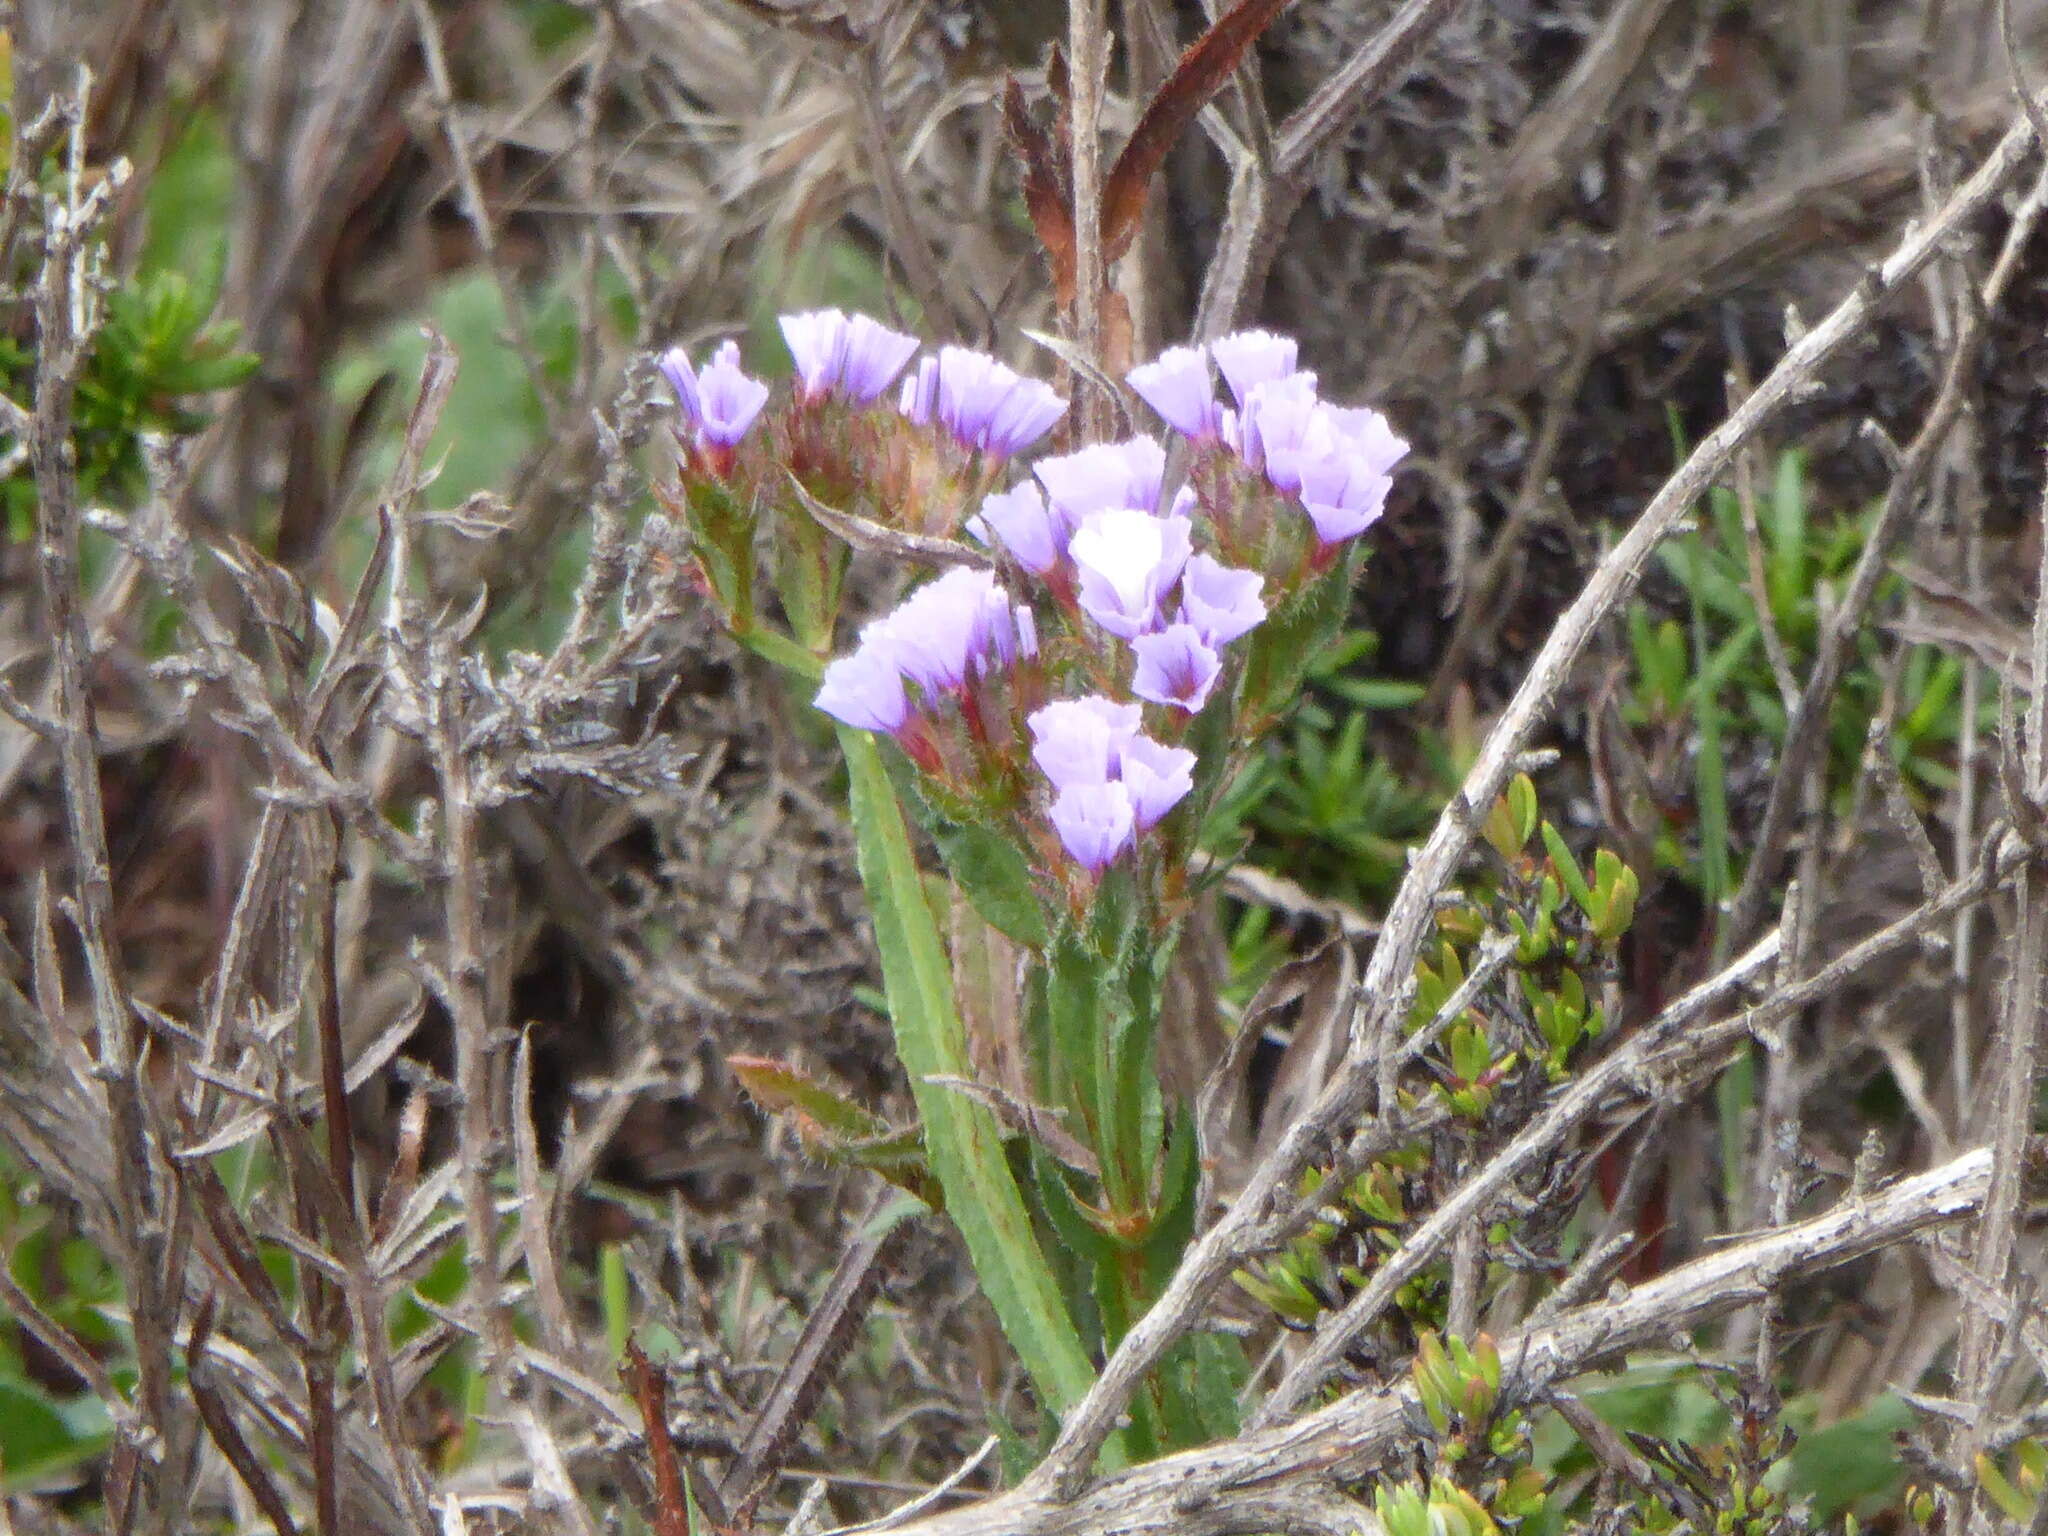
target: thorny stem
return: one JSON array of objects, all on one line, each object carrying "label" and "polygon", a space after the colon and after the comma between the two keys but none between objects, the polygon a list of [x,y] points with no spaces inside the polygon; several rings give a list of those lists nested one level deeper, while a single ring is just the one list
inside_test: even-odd
[{"label": "thorny stem", "polygon": [[[1071,153],[1075,262],[1074,339],[1086,361],[1098,369],[1103,365],[1102,304],[1105,277],[1101,243],[1100,117],[1108,60],[1105,0],[1069,0],[1070,77],[1072,82]],[[1108,403],[1086,372],[1076,369],[1072,385],[1082,408],[1075,413],[1084,438],[1095,441],[1106,433]]]},{"label": "thorny stem", "polygon": [[477,834],[477,811],[462,739],[464,724],[459,664],[441,631],[430,641],[437,716],[434,749],[443,820],[444,910],[448,945],[444,978],[455,1043],[455,1074],[470,1304],[487,1377],[495,1383],[509,1341],[501,1314],[496,1245],[497,1233],[492,1178],[497,1159],[494,1110],[498,1101],[498,1052],[490,1017],[482,904],[483,872]]},{"label": "thorny stem", "polygon": [[[1973,1265],[1979,1280],[2001,1294],[2011,1294],[2006,1278],[2015,1251],[2024,1169],[2038,1098],[2039,1058],[2043,1017],[2048,1014],[2048,881],[2038,855],[2023,868],[2018,883],[2018,917],[1997,1069],[1992,1178],[1976,1237]],[[2048,797],[2048,541],[2042,543],[2032,628],[2031,691],[2018,744],[2021,761],[2012,766],[2010,792],[2026,801],[2012,810],[2038,848],[2041,806]],[[1976,1405],[1977,1413],[1965,1439],[1972,1456],[1981,1446],[2001,1374],[1998,1320],[1984,1307],[1966,1308],[1958,1382],[1959,1394]],[[2017,1311],[2008,1324],[2015,1334],[2024,1321]]]},{"label": "thorny stem", "polygon": [[[122,1230],[109,1235],[120,1248],[135,1334],[144,1426],[168,1443],[173,1437],[171,1339],[180,1295],[166,1291],[161,1266],[166,1234],[155,1192],[139,1071],[140,1034],[112,934],[112,876],[99,774],[96,711],[86,676],[92,650],[79,600],[81,524],[72,413],[77,383],[97,321],[96,267],[91,258],[91,232],[128,173],[120,161],[90,195],[78,193],[83,116],[90,93],[89,76],[81,69],[74,100],[67,104],[72,141],[67,195],[49,199],[43,260],[34,293],[37,349],[33,420],[27,423],[37,498],[37,560],[57,696],[57,739],[69,840],[75,862],[75,919],[89,977],[99,1076],[107,1098],[114,1135],[114,1199]],[[141,1490],[131,1490],[127,1507],[132,1510]]]}]

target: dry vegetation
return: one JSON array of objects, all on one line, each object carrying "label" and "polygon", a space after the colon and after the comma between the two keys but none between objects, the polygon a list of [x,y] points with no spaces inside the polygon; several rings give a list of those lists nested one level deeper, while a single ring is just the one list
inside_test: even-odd
[{"label": "dry vegetation", "polygon": [[[1083,296],[1063,315],[1022,192],[1005,87],[1056,133],[1049,44],[1102,47],[1109,89],[1067,110],[1117,145],[1206,18],[1197,4],[1122,0],[1103,35],[1050,1],[538,0],[0,0],[13,55],[12,145],[0,227],[0,983],[0,1530],[597,1531],[705,1527],[817,1531],[898,1511],[901,1532],[1351,1532],[1428,1453],[1401,1287],[1440,1277],[1454,1333],[1490,1332],[1566,1527],[1700,1529],[1779,1452],[1810,1504],[1741,1529],[1795,1531],[1857,1510],[1891,1529],[2048,1529],[2015,1458],[2047,1430],[2035,1128],[2048,983],[2048,554],[2042,542],[2047,170],[2016,80],[2048,80],[2048,7],[1967,0],[1300,0],[1269,27],[1165,161],[1115,280],[1131,335]],[[650,490],[673,470],[654,348],[749,329],[811,302],[851,303],[1023,357],[1028,329],[1110,361],[1256,321],[1292,330],[1326,381],[1387,411],[1416,445],[1353,612],[1378,645],[1325,672],[1188,969],[1166,1070],[1203,1107],[1212,1196],[1179,1271],[1064,1425],[1043,1419],[943,1219],[871,1235],[881,1181],[819,1160],[740,1091],[729,1056],[781,1056],[906,1123],[834,761],[800,695],[717,630]],[[1385,1090],[1440,896],[1471,878],[1484,811],[1525,766],[1574,848],[1613,847],[1642,882],[1636,924],[1602,995],[1616,1023],[1561,1084],[1466,1132]],[[1317,1216],[1305,1169],[1359,1169],[1411,1142],[1437,1159],[1395,1250],[1294,1334],[1229,1282]],[[1255,1364],[1240,1435],[1103,1477],[1094,1454],[1170,1347],[1207,1328],[1243,1336]],[[1581,1219],[1514,1279],[1481,1285],[1488,1226],[1552,1203]],[[1360,707],[1351,777],[1335,749],[1363,680],[1399,707]],[[865,604],[901,582],[873,557],[855,562]],[[161,319],[181,278],[192,323]]]}]

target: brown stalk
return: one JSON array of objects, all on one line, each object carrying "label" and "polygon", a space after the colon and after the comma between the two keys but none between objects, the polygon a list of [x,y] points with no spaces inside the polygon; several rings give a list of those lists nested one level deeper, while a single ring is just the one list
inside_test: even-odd
[{"label": "brown stalk", "polygon": [[216,1315],[215,1300],[211,1295],[203,1299],[194,1317],[186,1350],[187,1380],[197,1413],[206,1431],[279,1536],[297,1536],[297,1528],[284,1497],[240,1431],[213,1378],[213,1370],[206,1353]]},{"label": "brown stalk", "polygon": [[[1109,43],[1104,0],[1069,0],[1069,67],[1072,81],[1071,128],[1067,148],[1070,171],[1071,223],[1075,235],[1074,286],[1071,315],[1073,340],[1084,357],[1096,368],[1105,367],[1105,298],[1107,261],[1101,214],[1103,193],[1100,120],[1109,62]],[[1075,417],[1084,441],[1098,440],[1107,433],[1107,400],[1086,374],[1074,374]]]},{"label": "brown stalk", "polygon": [[[116,1247],[133,1313],[144,1425],[168,1439],[176,1429],[170,1340],[182,1294],[165,1292],[162,1264],[165,1235],[156,1192],[139,1065],[141,1039],[112,933],[112,870],[99,779],[96,707],[86,679],[92,650],[79,603],[81,516],[72,432],[74,396],[97,320],[90,267],[91,237],[126,175],[119,163],[89,192],[82,192],[82,116],[90,79],[82,70],[76,94],[59,110],[68,130],[67,192],[48,202],[45,252],[33,293],[37,351],[33,417],[27,425],[36,490],[36,554],[61,731],[58,743],[67,831],[75,865],[75,921],[86,961],[100,1074],[114,1131],[114,1195],[121,1226]],[[136,1498],[121,1503],[122,1519],[133,1515]]]},{"label": "brown stalk", "polygon": [[1293,0],[1240,0],[1182,53],[1174,68],[1148,102],[1104,182],[1100,200],[1103,261],[1112,263],[1126,254],[1138,232],[1151,183],[1198,114],[1237,71],[1249,50]]},{"label": "brown stalk", "polygon": [[813,1308],[742,1444],[740,1453],[720,1483],[720,1496],[733,1510],[733,1523],[744,1529],[751,1524],[754,1510],[781,1468],[862,1326],[882,1278],[884,1254],[901,1227],[900,1222],[879,1223],[871,1219],[842,1253],[829,1282]]},{"label": "brown stalk", "polygon": [[[628,1338],[621,1375],[631,1391],[641,1414],[643,1434],[653,1465],[656,1494],[655,1536],[691,1536],[690,1503],[668,1424],[665,1380],[662,1371],[650,1362],[635,1339]],[[722,1528],[728,1523],[710,1488],[698,1487],[697,1500],[714,1525]]]}]

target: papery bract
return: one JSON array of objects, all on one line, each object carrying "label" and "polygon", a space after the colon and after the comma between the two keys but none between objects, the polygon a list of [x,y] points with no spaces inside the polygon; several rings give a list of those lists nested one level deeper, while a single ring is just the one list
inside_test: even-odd
[{"label": "papery bract", "polygon": [[1151,362],[1132,369],[1125,377],[1132,389],[1168,424],[1191,439],[1202,440],[1216,436],[1220,411],[1206,354],[1202,348],[1182,346],[1167,349]]},{"label": "papery bract", "polygon": [[1028,605],[1012,603],[1008,593],[992,581],[982,601],[978,627],[979,639],[969,661],[971,670],[985,672],[995,668],[1010,668],[1020,659],[1031,660],[1037,653],[1035,619]]},{"label": "papery bract", "polygon": [[1038,657],[1039,649],[1034,610],[1027,604],[1019,603],[1014,610],[1014,620],[1017,642],[1017,655],[1020,660],[1031,661]]},{"label": "papery bract", "polygon": [[844,363],[846,315],[836,308],[781,315],[778,324],[791,355],[794,371],[802,394],[806,399],[821,396],[836,383]]},{"label": "papery bract", "polygon": [[991,413],[986,427],[982,430],[977,446],[999,457],[1011,456],[1032,445],[1050,431],[1066,410],[1067,402],[1041,380],[1013,375],[1016,381]]},{"label": "papery bract", "polygon": [[1206,702],[1220,673],[1220,657],[1191,624],[1175,623],[1156,633],[1140,634],[1130,642],[1137,662],[1131,690],[1141,698],[1195,712]]},{"label": "papery bract", "polygon": [[1020,567],[1033,574],[1045,574],[1064,554],[1075,525],[1057,509],[1049,505],[1036,484],[1025,480],[1007,492],[992,494],[984,500],[979,514],[967,523],[967,529],[984,543],[1002,548]]},{"label": "papery bract", "polygon": [[1191,550],[1191,526],[1187,517],[1160,517],[1137,509],[1119,508],[1097,513],[1085,520],[1068,546],[1079,580],[1079,601],[1084,611],[1106,631],[1127,640],[1154,627],[1159,619],[1159,598],[1178,578]]},{"label": "papery bract", "polygon": [[1121,704],[1098,694],[1081,698],[1056,700],[1031,713],[1027,722],[1034,740],[1032,759],[1057,791],[1077,785],[1108,782],[1115,776],[1123,749],[1141,733],[1142,710],[1136,704]]},{"label": "papery bract", "polygon": [[684,348],[674,347],[661,354],[657,361],[659,368],[675,392],[686,424],[695,429],[700,419],[701,413],[696,373]]},{"label": "papery bract", "polygon": [[1270,332],[1255,330],[1235,333],[1211,343],[1210,351],[1240,407],[1244,408],[1250,391],[1258,385],[1283,379],[1295,372],[1299,346],[1294,339]]},{"label": "papery bract", "polygon": [[1329,415],[1345,452],[1364,461],[1375,473],[1388,474],[1409,452],[1410,445],[1395,432],[1385,416],[1369,408],[1347,408],[1328,406]]},{"label": "papery bract", "polygon": [[891,330],[864,314],[848,315],[836,308],[780,316],[779,325],[790,350],[803,397],[813,400],[834,389],[859,403],[871,402],[887,388],[918,349],[918,339]]},{"label": "papery bract", "polygon": [[937,401],[939,372],[938,358],[928,356],[919,360],[916,369],[903,379],[898,395],[898,409],[912,424],[923,426],[931,422]]},{"label": "papery bract", "polygon": [[1181,578],[1181,616],[1210,646],[1220,646],[1245,634],[1265,618],[1267,610],[1260,596],[1264,577],[1254,571],[1227,566],[1202,552],[1191,556]]},{"label": "papery bract", "polygon": [[1380,519],[1392,481],[1389,476],[1376,470],[1362,457],[1334,456],[1305,463],[1298,493],[1314,527],[1319,545],[1326,547],[1352,537]]},{"label": "papery bract", "polygon": [[1050,807],[1049,816],[1068,854],[1092,874],[1099,874],[1132,840],[1135,824],[1134,809],[1128,792],[1122,783],[1078,783],[1058,793]]},{"label": "papery bract", "polygon": [[[769,387],[741,371],[738,343],[728,340],[718,348],[711,362],[696,373],[694,381],[695,422],[701,440],[726,448],[731,448],[739,442],[769,399]],[[672,382],[688,366],[687,359],[673,352],[668,356],[681,364],[679,370],[670,372]],[[685,411],[690,412],[690,402],[685,400]]]},{"label": "papery bract", "polygon": [[1191,791],[1196,755],[1190,749],[1167,746],[1141,733],[1125,744],[1120,752],[1119,779],[1132,801],[1137,832],[1149,831]]},{"label": "papery bract", "polygon": [[1165,450],[1151,437],[1135,437],[1122,442],[1091,445],[1073,453],[1039,460],[1032,468],[1053,506],[1076,522],[1096,512],[1109,509],[1134,508],[1151,512],[1158,502],[1165,468]]},{"label": "papery bract", "polygon": [[899,404],[905,415],[920,425],[936,421],[966,447],[1004,458],[1029,446],[1049,431],[1066,409],[1066,402],[1042,381],[1019,374],[990,355],[948,345],[934,358],[925,358],[900,391]]},{"label": "papery bract", "polygon": [[901,673],[887,644],[864,644],[851,653],[828,664],[813,704],[847,725],[860,729],[893,733],[900,731],[910,712]]},{"label": "papery bract", "polygon": [[848,397],[865,405],[882,395],[914,355],[919,344],[916,338],[891,330],[865,314],[855,313],[847,318],[844,361],[838,382]]},{"label": "papery bract", "polygon": [[989,572],[957,566],[913,593],[899,607],[863,630],[863,644],[885,645],[905,677],[917,684],[927,697],[961,686],[971,662],[978,658],[991,642],[990,626],[996,613],[1008,613],[1008,600]]},{"label": "papery bract", "polygon": [[1226,442],[1238,451],[1248,468],[1262,472],[1276,488],[1292,494],[1299,487],[1302,460],[1330,453],[1335,444],[1335,426],[1322,415],[1323,405],[1316,394],[1314,374],[1297,373],[1251,386],[1238,413],[1224,413],[1222,433]]}]

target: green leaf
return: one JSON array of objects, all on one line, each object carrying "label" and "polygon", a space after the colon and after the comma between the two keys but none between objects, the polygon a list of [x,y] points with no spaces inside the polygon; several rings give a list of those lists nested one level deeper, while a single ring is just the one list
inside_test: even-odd
[{"label": "green leaf", "polygon": [[1561,880],[1581,910],[1590,914],[1594,909],[1594,901],[1581,869],[1559,832],[1550,822],[1544,821],[1540,829],[1545,846]]},{"label": "green leaf", "polygon": [[623,1358],[631,1327],[629,1279],[622,1246],[616,1242],[607,1242],[600,1248],[600,1297],[607,1348],[607,1358],[616,1361]]},{"label": "green leaf", "polygon": [[1427,695],[1426,685],[1401,680],[1336,676],[1326,680],[1324,684],[1330,691],[1364,710],[1392,710],[1410,707],[1418,703]]},{"label": "green leaf", "polygon": [[790,1116],[805,1146],[833,1163],[870,1169],[935,1210],[943,1207],[943,1193],[933,1185],[920,1134],[915,1127],[898,1131],[876,1115],[783,1062],[756,1056],[732,1055],[726,1062],[749,1096],[765,1110]]},{"label": "green leaf", "polygon": [[[919,1108],[931,1169],[945,1193],[948,1212],[962,1236],[985,1293],[1044,1401],[1056,1414],[1072,1410],[1093,1383],[1094,1371],[1035,1235],[1021,1192],[1004,1155],[998,1126],[986,1107],[928,1080],[936,1076],[972,1076],[972,1067],[951,987],[949,961],[924,891],[905,822],[873,736],[841,726],[837,733],[847,765],[861,879],[869,896],[897,1048]],[[1121,1437],[1112,1437],[1103,1454],[1112,1465],[1127,1461]]]},{"label": "green leaf", "polygon": [[890,1128],[879,1116],[819,1083],[789,1064],[768,1058],[746,1055],[729,1055],[726,1064],[751,1098],[764,1109],[780,1113],[796,1113],[808,1117],[825,1134],[843,1140],[866,1140],[887,1134]]},{"label": "green leaf", "polygon": [[1810,599],[1808,587],[1808,537],[1803,454],[1787,450],[1777,460],[1772,499],[1772,524],[1769,535],[1768,589],[1774,615],[1781,626],[1789,624],[1801,603]]},{"label": "green leaf", "polygon": [[112,1434],[97,1399],[87,1399],[76,1405],[62,1405],[33,1383],[15,1377],[0,1377],[0,1473],[4,1473],[4,1489],[15,1491],[31,1488],[41,1479],[96,1456],[105,1449]]},{"label": "green leaf", "polygon": [[933,835],[948,869],[978,914],[988,923],[1013,940],[1032,949],[1043,950],[1050,938],[1034,891],[1031,870],[1022,852],[1012,842],[985,828],[971,825],[933,828]]}]

